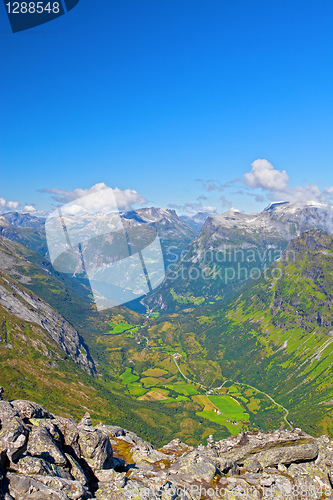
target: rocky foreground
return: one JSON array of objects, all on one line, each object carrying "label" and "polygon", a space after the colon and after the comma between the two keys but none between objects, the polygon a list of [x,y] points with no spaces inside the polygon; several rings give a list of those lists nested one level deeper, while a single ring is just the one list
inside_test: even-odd
[{"label": "rocky foreground", "polygon": [[246,499],[269,498],[307,498],[316,499],[333,498],[332,482],[333,472],[333,442],[327,434],[316,439],[298,429],[294,431],[249,432],[216,442],[210,436],[206,446],[190,447],[176,439],[157,450],[134,433],[117,426],[99,425],[93,426],[87,413],[80,422],[52,414],[37,403],[17,400],[12,402],[0,401],[0,438],[1,484],[0,499],[11,500],[82,500],[95,498],[99,500],[128,499],[189,499],[198,500],[204,498]]}]

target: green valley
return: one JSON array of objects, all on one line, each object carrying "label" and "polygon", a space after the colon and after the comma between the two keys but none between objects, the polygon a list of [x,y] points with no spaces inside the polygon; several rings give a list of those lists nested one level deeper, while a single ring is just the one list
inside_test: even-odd
[{"label": "green valley", "polygon": [[[249,281],[234,299],[195,308],[188,307],[179,314],[150,313],[143,316],[122,306],[99,312],[92,304],[84,286],[53,270],[41,256],[16,243],[2,241],[0,260],[5,279],[15,280],[23,290],[27,290],[44,300],[59,313],[76,329],[95,362],[96,374],[78,375],[83,370],[67,357],[68,368],[46,368],[47,377],[43,375],[38,363],[31,365],[31,361],[42,354],[16,345],[12,351],[0,346],[4,367],[10,360],[13,379],[3,384],[9,397],[26,397],[51,405],[62,386],[59,377],[69,369],[73,387],[78,376],[78,383],[73,390],[77,397],[64,392],[62,405],[64,413],[78,415],[85,407],[93,411],[91,417],[115,424],[126,417],[131,427],[151,440],[166,440],[172,435],[192,443],[199,443],[211,433],[217,439],[249,429],[266,429],[290,426],[290,420],[314,434],[331,431],[333,423],[331,408],[333,397],[331,382],[333,357],[331,347],[333,341],[331,325],[333,253],[332,238],[319,230],[310,230],[290,242],[287,250],[295,253],[294,260],[281,259],[271,265],[280,279],[262,279]],[[6,324],[7,338],[20,321],[11,314]],[[45,379],[45,387],[54,385],[54,391],[37,391],[36,378]],[[85,404],[81,397],[88,398],[88,386],[100,403]],[[34,324],[24,322],[25,336],[33,338]],[[27,367],[32,365],[34,374],[28,376]],[[16,352],[25,352],[19,358]]]}]

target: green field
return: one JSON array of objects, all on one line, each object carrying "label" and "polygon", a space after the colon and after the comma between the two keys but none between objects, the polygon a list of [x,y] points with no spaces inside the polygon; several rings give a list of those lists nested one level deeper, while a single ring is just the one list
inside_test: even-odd
[{"label": "green field", "polygon": [[131,395],[135,397],[139,397],[144,395],[148,390],[142,387],[143,386],[139,383],[133,383],[128,385],[128,389],[129,389]]},{"label": "green field", "polygon": [[137,381],[140,378],[136,375],[132,374],[132,369],[130,368],[126,368],[126,369],[120,377],[125,384],[127,385]]},{"label": "green field", "polygon": [[125,331],[129,330],[133,330],[136,328],[136,332],[137,330],[137,328],[134,326],[128,323],[122,323],[116,324],[111,322],[107,323],[113,328],[108,332],[105,333],[105,335],[114,335],[122,333]]},{"label": "green field", "polygon": [[169,373],[165,370],[158,368],[152,368],[142,372],[141,376],[152,377],[160,377]]},{"label": "green field", "polygon": [[159,312],[152,312],[154,313],[150,313],[149,316],[151,318],[158,318],[160,314]]},{"label": "green field", "polygon": [[243,408],[236,400],[229,396],[223,395],[210,395],[210,400],[223,414],[227,419],[238,421],[248,421],[248,414],[245,413]]},{"label": "green field", "polygon": [[230,422],[227,422],[227,419],[223,415],[219,415],[213,411],[209,411],[206,410],[199,412],[196,413],[197,417],[198,416],[206,419],[210,421],[218,424],[223,426],[227,428],[231,435],[237,435],[241,430],[243,424],[239,425],[234,425]]},{"label": "green field", "polygon": [[152,377],[145,377],[141,379],[142,385],[143,383],[145,387],[149,387],[158,386],[164,383],[165,381],[165,379],[158,378]]},{"label": "green field", "polygon": [[182,394],[186,396],[191,396],[197,394],[198,394],[198,392],[195,387],[191,384],[169,384],[164,386],[178,393]]}]

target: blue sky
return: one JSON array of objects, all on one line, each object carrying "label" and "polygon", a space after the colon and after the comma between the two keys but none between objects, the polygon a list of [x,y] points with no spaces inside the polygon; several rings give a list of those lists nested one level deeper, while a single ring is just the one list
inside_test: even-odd
[{"label": "blue sky", "polygon": [[302,202],[307,200],[328,201],[332,193],[333,127],[333,41],[332,33],[333,5],[331,0],[306,1],[262,0],[80,0],[79,4],[69,13],[49,23],[24,32],[12,34],[4,6],[0,6],[0,42],[2,74],[0,84],[0,196],[4,210],[10,209],[7,201],[20,202],[19,210],[28,205],[47,212],[56,201],[52,197],[62,192],[62,201],[72,200],[78,189],[87,190],[96,185],[135,190],[141,203],[144,197],[148,206],[182,207],[192,213],[205,207],[216,207],[218,214],[232,207],[248,212],[261,210],[271,200],[285,198]]}]

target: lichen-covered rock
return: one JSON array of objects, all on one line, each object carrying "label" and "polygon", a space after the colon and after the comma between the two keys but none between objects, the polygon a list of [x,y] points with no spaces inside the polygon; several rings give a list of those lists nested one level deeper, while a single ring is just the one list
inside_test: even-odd
[{"label": "lichen-covered rock", "polygon": [[65,455],[70,465],[70,473],[73,478],[78,481],[85,486],[88,484],[88,480],[86,476],[84,471],[78,462],[70,455],[66,453],[65,454]]},{"label": "lichen-covered rock", "polygon": [[71,418],[57,417],[53,418],[53,422],[60,430],[63,438],[64,444],[64,451],[68,452],[71,455],[75,457],[80,458],[80,447],[78,442],[79,440],[79,435],[78,422]]},{"label": "lichen-covered rock", "polygon": [[[95,496],[97,500],[190,500],[195,498],[186,491],[167,481],[161,487],[146,486],[143,482],[132,480],[128,480],[124,486],[120,487],[113,483],[105,483],[96,491]],[[196,499],[200,500],[200,495]]]},{"label": "lichen-covered rock", "polygon": [[110,437],[118,437],[131,444],[143,449],[153,450],[154,446],[150,443],[144,440],[138,436],[133,432],[129,431],[118,426],[113,426],[100,424],[95,427],[100,430],[106,433]]},{"label": "lichen-covered rock", "polygon": [[236,461],[240,466],[244,463],[246,459],[255,457],[254,455],[264,451],[279,447],[298,446],[302,444],[314,443],[315,439],[304,432],[300,431],[283,431],[264,432],[250,432],[244,433],[239,436],[231,436],[228,438],[220,441],[215,444],[219,457],[221,457],[221,461],[228,461],[226,460]]},{"label": "lichen-covered rock", "polygon": [[66,466],[67,462],[66,458],[55,442],[51,435],[46,427],[42,426],[33,426],[29,434],[29,438],[27,447],[27,451],[30,455],[42,458],[46,460],[51,463],[61,466]]},{"label": "lichen-covered rock", "polygon": [[62,446],[63,441],[63,437],[61,432],[55,421],[53,419],[45,418],[30,418],[28,423],[36,427],[45,427],[48,431],[57,445],[61,448]]},{"label": "lichen-covered rock", "polygon": [[7,422],[15,417],[20,417],[19,413],[18,412],[10,402],[6,401],[0,400],[0,418],[1,426],[3,427],[6,423]]},{"label": "lichen-covered rock", "polygon": [[[312,460],[316,458],[318,454],[318,446],[314,441],[313,443],[301,444],[297,446],[293,446],[272,448],[268,450],[259,452],[255,455],[254,459],[260,463],[262,467],[269,467],[276,466],[279,464],[289,465],[293,462]],[[253,458],[244,461],[244,467],[248,469],[248,460],[253,463]]]},{"label": "lichen-covered rock", "polygon": [[19,414],[22,419],[29,419],[33,418],[40,419],[50,419],[51,415],[44,407],[36,403],[28,401],[22,400],[16,400],[11,402],[13,407]]},{"label": "lichen-covered rock", "polygon": [[184,480],[188,482],[195,481],[204,481],[208,482],[212,481],[217,472],[217,469],[215,464],[212,460],[195,450],[182,457],[177,461],[173,463],[169,470],[173,473],[181,476]]},{"label": "lichen-covered rock", "polygon": [[21,474],[29,475],[34,474],[60,477],[66,479],[72,479],[70,474],[60,467],[45,460],[44,459],[27,455],[19,459],[19,461],[14,465],[15,471]]},{"label": "lichen-covered rock", "polygon": [[133,461],[137,464],[140,462],[145,461],[149,463],[152,463],[157,462],[163,460],[170,460],[170,456],[167,455],[161,452],[154,449],[148,448],[144,446],[136,446],[131,449]]},{"label": "lichen-covered rock", "polygon": [[151,495],[147,487],[143,484],[137,481],[128,481],[124,488],[118,486],[113,482],[105,483],[96,491],[95,496],[97,500],[130,500],[135,499],[150,500]]},{"label": "lichen-covered rock", "polygon": [[67,494],[49,487],[32,477],[19,474],[8,473],[4,484],[4,488],[8,489],[10,496],[15,500],[70,500]]},{"label": "lichen-covered rock", "polygon": [[34,478],[48,487],[54,490],[61,492],[65,494],[72,500],[84,500],[90,497],[90,495],[88,491],[79,481],[75,481],[61,478],[52,476],[38,476],[34,476]]},{"label": "lichen-covered rock", "polygon": [[28,432],[28,427],[26,426],[16,410],[11,404],[5,401],[0,401],[0,423],[1,427],[0,432],[0,454],[2,451],[6,453],[10,461],[14,461],[25,451]]},{"label": "lichen-covered rock", "polygon": [[103,469],[101,470],[96,470],[95,469],[94,474],[99,483],[102,482],[107,482],[114,481],[117,476],[118,478],[119,473],[118,473],[113,469]]},{"label": "lichen-covered rock", "polygon": [[78,427],[78,442],[80,449],[81,455],[92,469],[92,470],[101,469],[108,469],[113,467],[113,453],[109,437],[106,433],[92,426],[89,415],[85,415]]},{"label": "lichen-covered rock", "polygon": [[[301,431],[246,432],[217,442],[210,435],[205,446],[201,445],[195,449],[175,439],[158,450],[135,434],[118,426],[93,426],[88,413],[79,423],[73,419],[55,416],[39,405],[25,401],[6,402],[0,400],[0,500],[85,500],[89,498],[100,500],[200,500],[204,498],[232,500],[258,500],[258,491],[262,498],[282,499],[304,497],[313,500],[333,499],[333,442],[328,435],[314,438]],[[109,435],[120,456],[129,456],[127,463],[119,457],[114,459]]]}]

